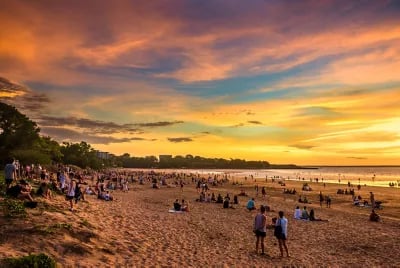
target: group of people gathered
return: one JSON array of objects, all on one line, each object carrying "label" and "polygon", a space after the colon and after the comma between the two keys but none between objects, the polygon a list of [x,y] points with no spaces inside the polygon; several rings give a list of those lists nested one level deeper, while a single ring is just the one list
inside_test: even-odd
[{"label": "group of people gathered", "polygon": [[315,212],[313,208],[308,212],[307,208],[305,205],[302,210],[298,205],[295,209],[294,214],[294,219],[302,220],[317,221],[327,221],[329,220],[324,220],[315,217]]},{"label": "group of people gathered", "polygon": [[189,203],[183,199],[181,200],[183,201],[179,202],[179,198],[178,200],[177,198],[173,204],[174,210],[177,211],[185,212],[189,212]]},{"label": "group of people gathered", "polygon": [[268,224],[268,220],[266,214],[266,206],[260,206],[259,213],[255,216],[254,221],[253,231],[256,237],[256,253],[258,254],[261,248],[261,255],[265,255],[265,245],[264,240],[265,242],[266,233],[268,228],[274,229],[274,236],[277,238],[281,257],[283,257],[285,252],[287,257],[290,257],[289,251],[286,242],[287,239],[288,221],[284,215],[283,211],[278,211],[278,217],[271,218],[271,222],[272,223]]},{"label": "group of people gathered", "polygon": [[[93,173],[73,171],[70,167],[58,165],[58,172],[51,172],[40,166],[35,172],[21,173],[17,173],[17,170],[14,159],[9,158],[4,169],[6,188],[6,194],[10,197],[26,201],[26,206],[31,207],[36,207],[37,203],[33,197],[40,197],[49,200],[53,199],[55,193],[61,195],[65,195],[65,199],[69,204],[69,210],[74,211],[74,204],[81,200],[85,200],[85,195],[97,195],[99,199],[108,201],[113,200],[110,190],[116,189],[116,183],[112,183],[109,176],[107,181],[104,180],[106,174]],[[121,183],[121,189],[128,190],[126,182],[122,178]],[[95,178],[97,178],[96,184],[94,185]],[[91,181],[92,185],[88,182]]]}]

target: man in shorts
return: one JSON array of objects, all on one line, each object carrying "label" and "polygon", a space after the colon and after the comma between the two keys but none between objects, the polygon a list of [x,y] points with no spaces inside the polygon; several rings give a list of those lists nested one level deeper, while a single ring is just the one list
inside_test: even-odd
[{"label": "man in shorts", "polygon": [[10,158],[7,161],[7,163],[4,170],[5,174],[5,178],[6,188],[9,189],[11,185],[11,184],[15,179],[16,181],[16,167],[14,163],[14,159]]},{"label": "man in shorts", "polygon": [[266,229],[267,219],[265,213],[266,210],[264,206],[260,206],[260,211],[256,216],[254,222],[254,232],[256,236],[256,253],[258,254],[259,245],[261,240],[261,255],[265,255],[264,246],[264,240],[266,236]]}]

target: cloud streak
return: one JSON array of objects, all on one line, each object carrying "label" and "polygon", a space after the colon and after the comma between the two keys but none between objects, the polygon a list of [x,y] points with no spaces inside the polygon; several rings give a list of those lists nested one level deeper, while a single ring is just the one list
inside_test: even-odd
[{"label": "cloud streak", "polygon": [[140,137],[128,137],[118,138],[111,136],[104,136],[94,135],[90,133],[86,132],[82,132],[64,128],[52,127],[46,127],[42,128],[43,135],[48,135],[60,142],[77,142],[84,141],[95,144],[101,144],[105,145],[119,143],[126,143],[134,141],[153,141],[155,140],[150,140]]},{"label": "cloud streak", "polygon": [[186,137],[178,137],[176,138],[168,138],[168,141],[174,143],[190,142],[194,141],[193,140],[192,138]]}]

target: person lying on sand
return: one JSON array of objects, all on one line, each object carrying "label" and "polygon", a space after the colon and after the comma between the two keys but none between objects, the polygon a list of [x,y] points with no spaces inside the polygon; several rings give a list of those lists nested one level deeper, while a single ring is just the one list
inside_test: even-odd
[{"label": "person lying on sand", "polygon": [[100,192],[100,195],[99,193],[98,198],[106,201],[113,201],[114,199],[112,195],[111,195],[109,191],[102,191],[104,192]]},{"label": "person lying on sand", "polygon": [[315,215],[314,209],[312,209],[310,210],[309,219],[311,221],[327,221],[329,220],[325,220],[318,218],[316,218]]}]

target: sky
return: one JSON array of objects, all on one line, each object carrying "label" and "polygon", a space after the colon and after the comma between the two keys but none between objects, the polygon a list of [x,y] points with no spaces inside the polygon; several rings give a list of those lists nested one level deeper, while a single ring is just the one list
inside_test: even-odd
[{"label": "sky", "polygon": [[96,149],[120,155],[142,156],[166,154],[262,160],[277,164],[291,163],[302,165],[400,165],[400,1],[396,0],[319,0],[303,1],[281,0],[209,0],[107,1],[4,0],[0,2],[0,101],[12,104],[38,124],[43,135],[48,135],[60,142],[88,142]]}]

